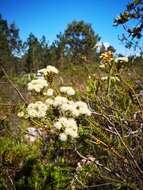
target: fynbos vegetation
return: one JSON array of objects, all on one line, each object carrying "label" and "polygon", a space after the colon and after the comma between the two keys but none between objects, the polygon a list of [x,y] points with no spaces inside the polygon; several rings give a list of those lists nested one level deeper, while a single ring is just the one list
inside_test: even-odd
[{"label": "fynbos vegetation", "polygon": [[[94,32],[90,24],[87,24],[83,21],[73,21],[67,28],[63,34],[61,33],[57,36],[57,40],[50,46],[44,36],[40,40],[31,33],[25,43],[21,41],[18,34],[18,30],[14,24],[10,25],[0,16],[0,83],[1,87],[0,108],[0,190],[80,190],[84,189],[107,190],[141,190],[143,186],[143,101],[142,56],[134,56],[126,57],[115,53],[116,49],[108,44],[100,43],[100,36]],[[127,11],[121,14],[115,21],[117,25],[124,24],[129,21],[132,17],[136,19],[141,18],[142,1],[134,1],[127,6]],[[130,32],[132,37],[137,38],[141,37],[141,32],[134,36],[134,29]],[[134,12],[137,8],[138,12]]]}]

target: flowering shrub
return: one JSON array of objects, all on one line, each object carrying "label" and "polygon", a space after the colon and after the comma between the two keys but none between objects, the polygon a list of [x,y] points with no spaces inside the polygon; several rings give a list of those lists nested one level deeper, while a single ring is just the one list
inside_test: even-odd
[{"label": "flowering shrub", "polygon": [[[80,117],[91,116],[91,112],[88,107],[86,103],[82,101],[75,101],[75,97],[74,97],[72,101],[71,97],[76,95],[76,93],[74,89],[72,87],[68,86],[61,86],[58,91],[58,89],[53,90],[53,79],[55,74],[58,74],[59,71],[54,67],[49,65],[47,68],[39,70],[38,73],[41,73],[43,78],[41,79],[35,79],[28,83],[28,90],[33,91],[35,91],[40,94],[41,101],[36,101],[29,103],[27,107],[22,111],[18,113],[18,116],[28,119],[28,117],[31,121],[34,119],[39,120],[41,126],[50,123],[49,129],[53,132],[55,130],[59,136],[60,141],[66,141],[70,136],[73,140],[73,138],[77,138],[79,136],[78,129],[77,119]],[[36,140],[36,138],[32,138],[32,142]],[[44,124],[42,120],[42,119],[44,119]],[[36,96],[37,94],[33,95]],[[36,137],[36,135],[33,136]]]}]

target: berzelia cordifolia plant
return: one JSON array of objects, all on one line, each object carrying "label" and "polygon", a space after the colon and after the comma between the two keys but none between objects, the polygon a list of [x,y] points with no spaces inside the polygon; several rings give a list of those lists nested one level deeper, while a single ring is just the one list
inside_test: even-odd
[{"label": "berzelia cordifolia plant", "polygon": [[[28,104],[23,110],[18,113],[18,116],[29,120],[33,124],[35,128],[27,128],[28,131],[30,131],[29,136],[27,133],[26,137],[29,137],[29,140],[33,141],[37,139],[36,137],[41,136],[42,138],[42,133],[44,138],[48,135],[49,137],[49,133],[53,134],[59,138],[59,140],[64,141],[71,140],[79,137],[79,127],[85,119],[87,117],[91,116],[91,112],[88,107],[88,106],[85,102],[76,100],[76,92],[72,87],[68,86],[62,86],[58,89],[54,83],[54,75],[58,74],[58,70],[54,67],[49,65],[47,68],[38,71],[41,75],[39,78],[35,79],[28,83],[28,91],[30,91],[33,96],[31,100]],[[33,135],[35,138],[34,140]],[[39,132],[39,136],[38,133],[36,133]]]},{"label": "berzelia cordifolia plant", "polygon": [[[59,179],[56,189],[65,187],[67,184],[70,188],[71,184],[70,181],[72,180],[73,176],[72,172],[75,170],[78,160],[78,156],[76,152],[76,147],[80,138],[80,131],[83,131],[85,126],[88,126],[89,123],[87,118],[90,118],[92,114],[87,103],[80,98],[75,90],[70,86],[57,86],[54,80],[59,71],[54,67],[49,65],[44,69],[38,70],[37,74],[36,74],[34,79],[27,84],[27,87],[29,95],[28,99],[27,104],[20,106],[19,110],[18,115],[22,120],[24,124],[23,131],[23,137],[22,135],[23,142],[30,144],[38,149],[40,148],[41,156],[42,160],[47,163],[49,168],[53,167],[57,167],[55,172],[47,171],[51,174],[45,174],[48,175],[54,175],[53,179],[58,171],[59,172],[62,172],[59,177],[60,179],[64,174],[63,178],[63,182]],[[60,171],[61,165],[61,163],[65,167]],[[54,178],[51,183],[55,184]],[[66,170],[69,166],[71,169]],[[48,181],[49,186],[51,181]],[[68,181],[67,178],[67,173],[68,175]]]}]

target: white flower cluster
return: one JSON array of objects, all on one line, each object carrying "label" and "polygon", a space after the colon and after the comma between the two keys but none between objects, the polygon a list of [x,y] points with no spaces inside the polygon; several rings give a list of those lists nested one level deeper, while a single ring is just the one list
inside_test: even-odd
[{"label": "white flower cluster", "polygon": [[[116,76],[112,77],[111,76],[111,80],[115,82],[118,81],[119,83],[120,79]],[[103,81],[108,80],[108,76],[103,76],[105,77],[101,77],[102,82]]]},{"label": "white flower cluster", "polygon": [[48,96],[53,96],[54,92],[55,91],[51,88],[50,88],[45,92],[42,94]]},{"label": "white flower cluster", "polygon": [[[37,101],[28,105],[24,111],[23,110],[18,113],[19,118],[20,117],[38,119],[42,122],[42,118],[46,119],[49,115],[49,121],[53,119],[50,114],[59,113],[55,115],[54,115],[54,124],[52,121],[50,122],[53,123],[53,127],[51,130],[58,131],[59,137],[60,140],[65,141],[69,138],[67,137],[73,138],[77,138],[78,136],[78,126],[76,122],[76,119],[80,116],[84,115],[85,116],[89,116],[91,115],[91,111],[89,110],[88,106],[85,102],[81,101],[77,101],[69,100],[72,98],[68,96],[73,96],[75,95],[75,91],[72,87],[68,86],[64,86],[60,87],[59,92],[63,95],[58,95],[56,96],[57,91],[49,87],[51,83],[48,84],[48,77],[53,76],[52,74],[57,74],[58,70],[54,67],[50,65],[47,66],[47,67],[38,71],[37,78],[28,83],[28,90],[32,91],[33,90],[37,92],[41,92],[42,90],[41,96],[42,94],[49,97],[45,101],[45,97],[42,97],[43,101]],[[34,142],[38,135],[39,131],[38,132],[36,128],[27,128],[28,132],[26,136],[27,140],[28,139],[32,142]],[[64,95],[68,97],[61,96]]]},{"label": "white flower cluster", "polygon": [[46,104],[48,108],[53,105],[54,100],[50,98],[48,98],[47,100],[46,98],[45,104]]},{"label": "white flower cluster", "polygon": [[28,83],[28,90],[30,91],[34,90],[39,93],[42,89],[48,86],[48,84],[46,80],[44,79],[36,79],[32,80],[32,81]]},{"label": "white flower cluster", "polygon": [[28,114],[29,117],[34,118],[42,118],[46,116],[46,112],[48,108],[47,105],[40,101],[38,101],[34,103],[30,103],[27,108],[26,110]]},{"label": "white flower cluster", "polygon": [[61,117],[61,119],[60,117],[56,123],[54,123],[54,127],[59,130],[61,131],[62,129],[62,133],[60,133],[59,138],[60,140],[65,141],[67,140],[68,136],[72,137],[73,138],[77,138],[78,136],[78,127],[76,122],[73,118],[69,118]]},{"label": "white flower cluster", "polygon": [[59,70],[58,72],[58,69],[53,66],[49,65],[47,67],[42,69],[38,70],[38,73],[41,73],[45,76],[47,76],[49,73],[58,74]]},{"label": "white flower cluster", "polygon": [[116,59],[115,57],[115,62],[128,62],[128,57],[117,57]]},{"label": "white flower cluster", "polygon": [[75,90],[71,87],[67,86],[69,87],[64,86],[62,87],[60,87],[60,92],[63,93],[67,94],[67,95],[71,96],[75,95]]},{"label": "white flower cluster", "polygon": [[65,115],[69,115],[69,114],[73,116],[74,117],[79,117],[81,115],[85,115],[90,116],[91,114],[91,112],[88,107],[86,103],[82,101],[73,101],[69,100],[65,97],[60,96],[56,96],[54,99],[50,98],[46,99],[45,103],[38,101],[34,103],[30,103],[26,109],[28,116],[32,118],[42,118],[46,116],[46,113],[49,107],[51,106],[58,109]]},{"label": "white flower cluster", "polygon": [[68,101],[69,100],[65,97],[60,96],[56,96],[54,99],[53,104],[54,107],[60,106],[67,103]]},{"label": "white flower cluster", "polygon": [[90,116],[91,114],[91,112],[88,107],[86,103],[82,101],[78,101],[75,103],[75,107],[78,112],[79,112],[79,116],[81,114]]},{"label": "white flower cluster", "polygon": [[99,68],[103,69],[101,68],[105,68],[105,64],[101,64],[100,63]]},{"label": "white flower cluster", "polygon": [[27,134],[25,135],[25,139],[29,140],[30,142],[34,142],[41,134],[41,129],[40,128],[38,129],[34,127],[28,127],[27,130]]},{"label": "white flower cluster", "polygon": [[68,101],[67,103],[61,105],[61,110],[64,112],[70,113],[69,112],[75,117],[79,117],[81,115],[85,115],[90,116],[91,114],[91,112],[88,107],[86,103],[81,101],[75,101],[77,102],[72,101]]},{"label": "white flower cluster", "polygon": [[18,112],[17,116],[21,118],[24,117],[24,113],[25,112],[21,111],[19,112]]},{"label": "white flower cluster", "polygon": [[91,112],[88,107],[86,103],[82,101],[73,101],[69,100],[65,97],[59,96],[57,96],[53,99],[49,98],[46,100],[46,104],[49,106],[47,107],[51,106],[60,108],[60,110],[64,113],[70,113],[75,117],[79,117],[81,115],[85,115],[90,116],[91,114]]},{"label": "white flower cluster", "polygon": [[76,171],[79,172],[83,169],[84,166],[92,164],[95,160],[96,159],[92,156],[88,155],[88,156],[84,158],[79,162],[78,161]]}]

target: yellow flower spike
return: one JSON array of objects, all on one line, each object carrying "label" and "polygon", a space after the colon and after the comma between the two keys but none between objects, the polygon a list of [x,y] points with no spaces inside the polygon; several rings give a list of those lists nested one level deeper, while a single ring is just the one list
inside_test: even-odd
[{"label": "yellow flower spike", "polygon": [[109,62],[113,61],[113,52],[109,51],[108,52],[102,53],[100,56],[101,60],[105,63],[106,62],[107,63],[111,63]]}]

